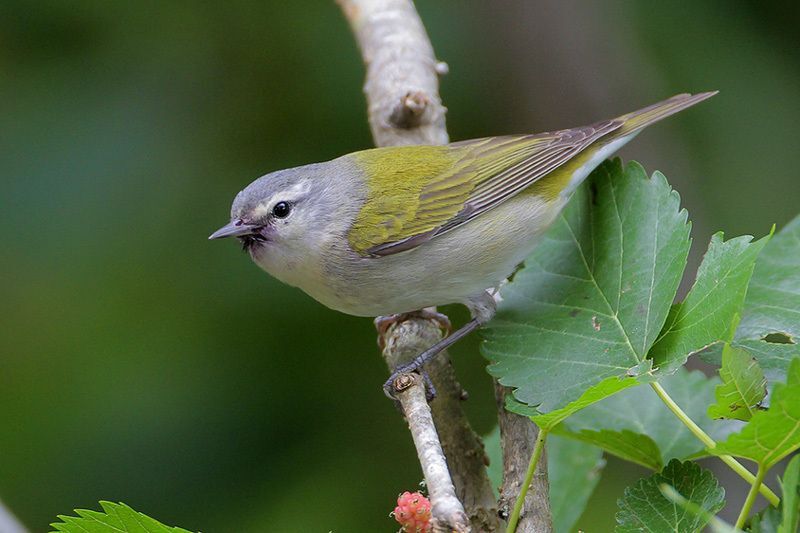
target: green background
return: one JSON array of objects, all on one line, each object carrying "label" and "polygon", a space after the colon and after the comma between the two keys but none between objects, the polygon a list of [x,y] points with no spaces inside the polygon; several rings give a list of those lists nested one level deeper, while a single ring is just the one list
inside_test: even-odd
[{"label": "green background", "polygon": [[[405,425],[379,389],[386,374],[370,320],[340,315],[261,273],[231,242],[207,242],[207,235],[226,221],[232,196],[258,175],[277,169],[330,158],[371,145],[362,92],[363,68],[351,34],[336,6],[329,1],[129,2],[4,0],[0,5],[0,475],[0,497],[34,532],[75,507],[97,508],[97,499],[122,501],[165,522],[202,531],[394,531],[389,515],[398,492],[416,487],[420,474]],[[785,224],[800,208],[798,125],[800,121],[800,19],[790,2],[671,1],[543,2],[508,1],[417,2],[439,57],[451,66],[441,85],[452,139],[557,129],[615,116],[680,92],[720,89],[717,97],[646,132],[622,153],[668,175],[694,220],[694,266],[713,231],[765,234],[772,223]],[[452,350],[459,376],[471,394],[465,406],[477,429],[486,433],[495,425],[490,383],[474,337]],[[611,461],[592,507],[578,524],[592,532],[612,529],[615,496],[643,471]],[[464,310],[451,308],[452,318],[463,321]]]}]

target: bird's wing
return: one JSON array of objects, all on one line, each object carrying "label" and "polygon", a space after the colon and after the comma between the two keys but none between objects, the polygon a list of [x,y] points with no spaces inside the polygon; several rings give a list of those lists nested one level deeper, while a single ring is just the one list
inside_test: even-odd
[{"label": "bird's wing", "polygon": [[347,235],[351,246],[359,254],[369,256],[384,256],[411,249],[482,214],[522,191],[536,181],[570,160],[598,139],[619,128],[623,121],[609,120],[583,127],[534,135],[495,137],[453,143],[447,146],[411,147],[372,150],[355,154],[368,177],[368,198]]}]

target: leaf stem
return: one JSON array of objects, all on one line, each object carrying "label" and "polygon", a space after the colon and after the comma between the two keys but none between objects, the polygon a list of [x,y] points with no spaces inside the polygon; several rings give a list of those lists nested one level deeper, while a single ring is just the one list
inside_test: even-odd
[{"label": "leaf stem", "polygon": [[[709,449],[716,447],[716,442],[685,413],[674,401],[658,382],[651,382],[650,385],[665,404],[686,427]],[[736,473],[746,481],[752,485],[754,485],[757,478],[740,463],[730,455],[720,455],[718,458],[731,468]],[[776,494],[764,484],[759,483],[760,488],[758,489],[761,493],[773,506],[777,506],[781,501]]]},{"label": "leaf stem", "polygon": [[734,526],[739,529],[743,529],[744,523],[749,515],[754,502],[761,486],[767,470],[763,465],[759,464],[754,483],[751,486],[740,513]]},{"label": "leaf stem", "polygon": [[543,452],[545,442],[549,431],[540,428],[538,435],[525,478],[519,494],[516,500],[512,513],[509,518],[506,533],[514,533],[516,529],[526,497],[538,464]]}]

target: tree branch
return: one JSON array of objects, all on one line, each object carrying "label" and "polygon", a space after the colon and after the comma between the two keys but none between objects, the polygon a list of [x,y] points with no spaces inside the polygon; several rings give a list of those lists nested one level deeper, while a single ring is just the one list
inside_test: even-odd
[{"label": "tree branch", "polygon": [[[503,478],[498,506],[502,517],[508,517],[524,482],[528,464],[540,431],[530,419],[505,410],[505,397],[510,391],[495,381],[495,394],[497,405],[503,456]],[[516,530],[517,533],[548,533],[552,531],[552,520],[549,502],[549,486],[547,474],[546,451],[538,463],[533,480],[530,485]]]},{"label": "tree branch", "polygon": [[401,374],[395,381],[395,387],[398,392],[397,397],[409,426],[426,482],[432,505],[433,530],[445,532],[470,532],[470,524],[462,505],[456,495],[444,453],[438,437],[426,396],[424,381],[419,374]]},{"label": "tree branch", "polygon": [[[446,144],[448,140],[445,122],[445,110],[438,94],[438,75],[447,72],[447,65],[437,61],[423,25],[411,0],[337,0],[355,35],[367,69],[364,91],[367,97],[370,128],[377,146],[389,146],[419,144]],[[443,351],[426,369],[439,395],[430,406],[417,406],[425,410],[431,409],[441,443],[448,459],[450,485],[455,487],[456,495],[464,504],[474,531],[493,531],[499,528],[496,505],[485,467],[487,462],[481,441],[471,428],[460,403],[467,396],[457,382],[447,354]],[[386,331],[381,340],[384,347],[383,355],[390,369],[410,360],[442,337],[438,322],[420,315],[410,315]],[[418,446],[418,452],[431,496],[434,517],[437,517],[437,494],[440,489],[431,485],[440,481],[428,479],[427,454],[421,454]],[[419,437],[411,424],[412,436],[417,444]]]},{"label": "tree branch", "polygon": [[421,20],[410,0],[337,0],[349,22],[358,42],[367,70],[364,91],[367,97],[369,121],[376,146],[390,146],[420,144],[447,144],[448,138],[445,123],[445,111],[438,94],[438,75],[447,72],[447,65],[437,61]]}]

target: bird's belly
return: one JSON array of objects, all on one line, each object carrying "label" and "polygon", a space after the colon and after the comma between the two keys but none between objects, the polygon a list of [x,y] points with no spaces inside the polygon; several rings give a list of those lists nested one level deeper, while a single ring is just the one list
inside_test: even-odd
[{"label": "bird's belly", "polygon": [[344,260],[327,261],[324,268],[324,283],[300,287],[316,299],[329,307],[352,315],[373,316],[412,311],[428,306],[462,302],[482,290],[496,286],[511,273],[518,264],[531,253],[539,238],[561,209],[566,200],[560,199],[546,203],[540,197],[524,194],[508,200],[487,214],[405,252],[376,258],[366,258],[353,255]]}]

